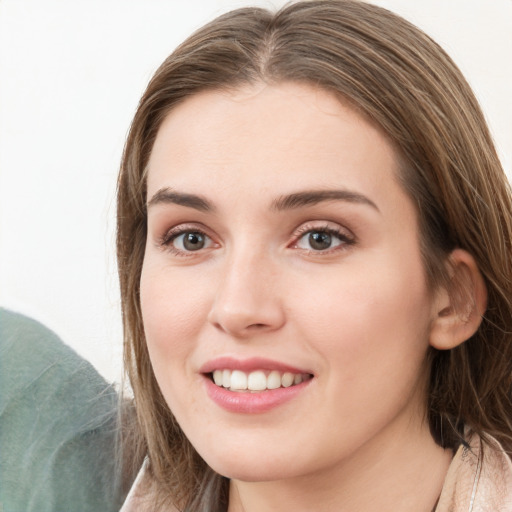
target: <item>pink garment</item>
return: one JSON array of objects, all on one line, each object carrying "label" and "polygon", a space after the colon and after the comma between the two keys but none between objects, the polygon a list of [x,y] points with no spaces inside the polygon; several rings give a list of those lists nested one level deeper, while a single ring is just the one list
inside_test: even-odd
[{"label": "pink garment", "polygon": [[[451,462],[435,512],[512,512],[512,462],[495,439],[489,438],[485,445],[478,436],[474,435],[470,440],[469,448],[461,445]],[[141,496],[139,491],[147,462],[146,460],[120,512],[145,512],[151,510],[149,496]]]},{"label": "pink garment", "polygon": [[512,462],[495,439],[489,438],[485,445],[478,436],[474,435],[470,440],[470,448],[460,446],[449,468],[435,512],[512,512]]}]

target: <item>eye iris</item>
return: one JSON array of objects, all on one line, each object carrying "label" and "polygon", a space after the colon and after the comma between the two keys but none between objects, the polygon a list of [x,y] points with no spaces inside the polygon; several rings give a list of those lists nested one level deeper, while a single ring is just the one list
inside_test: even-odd
[{"label": "eye iris", "polygon": [[332,242],[332,238],[330,234],[325,232],[313,232],[309,234],[309,243],[312,248],[316,250],[324,250],[330,247]]},{"label": "eye iris", "polygon": [[183,247],[187,250],[192,251],[199,250],[203,248],[205,244],[205,237],[201,233],[195,232],[189,232],[184,235],[183,242]]}]

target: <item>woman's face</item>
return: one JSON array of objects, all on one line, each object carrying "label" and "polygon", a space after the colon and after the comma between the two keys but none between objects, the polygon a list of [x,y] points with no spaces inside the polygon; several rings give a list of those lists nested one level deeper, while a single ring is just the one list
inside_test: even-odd
[{"label": "woman's face", "polygon": [[386,137],[372,124],[327,91],[291,83],[274,86],[259,85],[228,92],[204,92],[187,99],[167,116],[157,135],[149,163],[148,186],[148,236],[141,280],[141,303],[147,343],[154,372],[165,399],[190,441],[210,466],[225,476],[247,480],[268,480],[297,477],[338,468],[375,454],[424,425],[425,362],[431,322],[437,312],[428,290],[420,252],[417,220],[414,205],[397,182],[397,155]]}]

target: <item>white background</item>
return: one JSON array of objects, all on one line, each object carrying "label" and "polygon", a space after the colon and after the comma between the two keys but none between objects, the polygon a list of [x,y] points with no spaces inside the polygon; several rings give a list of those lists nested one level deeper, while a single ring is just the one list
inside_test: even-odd
[{"label": "white background", "polygon": [[[259,2],[216,0],[0,0],[0,306],[27,314],[45,323],[93,364],[109,380],[119,380],[121,373],[121,326],[114,249],[115,181],[124,139],[140,95],[160,62],[192,31],[221,12],[243,5],[281,6],[282,0]],[[505,167],[510,177],[512,168],[512,0],[383,0],[374,2],[395,11],[417,24],[444,46],[468,78],[484,108]]]}]

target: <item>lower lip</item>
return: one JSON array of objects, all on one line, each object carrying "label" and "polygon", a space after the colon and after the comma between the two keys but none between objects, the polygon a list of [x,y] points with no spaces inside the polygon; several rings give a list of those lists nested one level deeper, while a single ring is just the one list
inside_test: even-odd
[{"label": "lower lip", "polygon": [[205,376],[206,391],[211,400],[224,409],[230,412],[249,414],[263,413],[271,410],[291,400],[303,391],[308,386],[312,379],[305,381],[300,384],[294,385],[287,388],[280,388],[272,390],[267,390],[259,392],[234,392],[222,387],[217,386],[210,378]]}]

